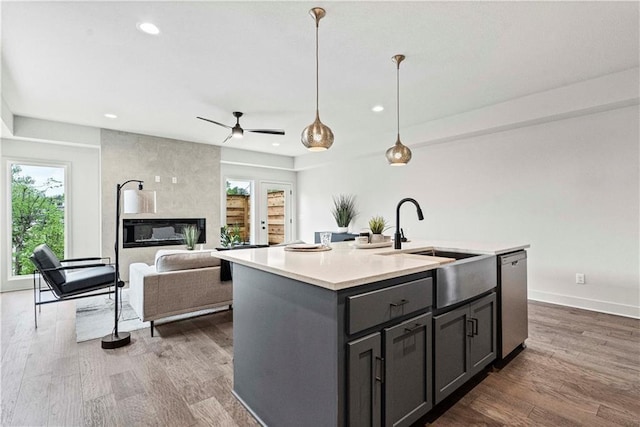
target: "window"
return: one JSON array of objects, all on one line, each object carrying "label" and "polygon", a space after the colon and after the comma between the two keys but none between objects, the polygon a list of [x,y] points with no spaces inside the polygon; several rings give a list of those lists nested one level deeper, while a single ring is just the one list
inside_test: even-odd
[{"label": "window", "polygon": [[31,274],[35,269],[29,258],[35,247],[45,242],[60,259],[64,259],[65,249],[65,167],[55,166],[36,165],[21,163],[10,163],[11,182],[11,276],[19,276]]}]

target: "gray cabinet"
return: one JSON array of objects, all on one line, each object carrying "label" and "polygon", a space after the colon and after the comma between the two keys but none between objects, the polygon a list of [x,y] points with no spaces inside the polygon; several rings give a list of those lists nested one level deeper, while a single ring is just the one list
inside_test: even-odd
[{"label": "gray cabinet", "polygon": [[433,318],[434,329],[433,334],[434,343],[435,367],[434,379],[435,387],[435,403],[437,404],[468,380],[472,376],[479,372],[495,359],[497,346],[496,335],[496,293],[491,294],[458,308]]},{"label": "gray cabinet", "polygon": [[381,388],[382,380],[381,333],[376,333],[347,344],[347,355],[349,374],[347,383],[348,389],[349,415],[349,426],[356,427],[376,427],[381,426],[382,394]]},{"label": "gray cabinet", "polygon": [[346,296],[345,327],[347,337],[368,334],[363,337],[346,342],[347,421],[349,426],[387,426],[401,427],[410,425],[428,412],[432,406],[433,379],[432,374],[432,315],[428,310],[432,303],[433,278],[425,277],[383,288]]},{"label": "gray cabinet", "polygon": [[479,372],[495,359],[497,354],[497,338],[496,334],[497,326],[497,303],[496,294],[493,293],[489,295],[469,304],[469,314],[472,328],[469,347],[470,376],[472,376]]},{"label": "gray cabinet", "polygon": [[385,426],[409,426],[430,410],[432,406],[431,390],[432,388],[431,337],[432,314],[428,313],[413,318],[400,324],[384,330],[384,351],[385,373],[384,381],[385,409]]},{"label": "gray cabinet", "polygon": [[[432,387],[431,338],[432,315],[428,313],[410,319],[397,325],[383,329],[383,333],[375,333],[347,344],[349,426],[391,426],[398,427],[410,425],[430,410],[432,406],[431,391]],[[384,394],[384,423],[382,423],[382,398]]]}]

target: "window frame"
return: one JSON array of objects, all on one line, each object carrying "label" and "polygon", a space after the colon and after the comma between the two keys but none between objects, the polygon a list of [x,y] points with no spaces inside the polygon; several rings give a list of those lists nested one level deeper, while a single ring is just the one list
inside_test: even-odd
[{"label": "window frame", "polygon": [[13,236],[13,231],[12,226],[13,222],[12,195],[12,165],[58,168],[63,169],[64,183],[63,182],[64,208],[63,212],[64,218],[63,224],[64,228],[63,236],[64,242],[64,257],[67,258],[72,249],[69,246],[71,241],[70,236],[69,216],[71,201],[71,186],[70,173],[71,165],[69,162],[53,161],[45,161],[37,159],[16,157],[6,158],[6,183],[5,218],[7,218],[6,229],[5,231],[8,238],[6,240],[6,251],[5,260],[7,268],[7,281],[12,282],[24,280],[31,275],[14,275],[13,270],[13,250],[12,246]]}]

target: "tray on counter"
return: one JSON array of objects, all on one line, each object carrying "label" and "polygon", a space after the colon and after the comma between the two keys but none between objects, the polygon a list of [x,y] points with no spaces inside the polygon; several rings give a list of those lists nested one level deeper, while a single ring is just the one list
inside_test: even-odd
[{"label": "tray on counter", "polygon": [[370,249],[388,247],[392,246],[393,242],[394,241],[383,241],[385,242],[373,243],[369,243],[363,244],[353,243],[351,246],[358,249]]},{"label": "tray on counter", "polygon": [[331,250],[331,247],[326,247],[320,244],[311,244],[302,243],[298,244],[292,244],[284,247],[284,251],[305,252],[318,252]]}]

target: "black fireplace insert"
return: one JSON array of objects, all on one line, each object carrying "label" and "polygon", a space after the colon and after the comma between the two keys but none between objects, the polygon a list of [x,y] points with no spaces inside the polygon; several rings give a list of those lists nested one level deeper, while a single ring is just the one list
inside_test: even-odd
[{"label": "black fireplace insert", "polygon": [[152,219],[123,219],[123,247],[127,248],[157,246],[176,245],[180,245],[184,244],[183,228],[190,225],[194,225],[201,231],[197,243],[202,244],[206,243],[206,218],[176,218],[162,219],[154,218]]}]

